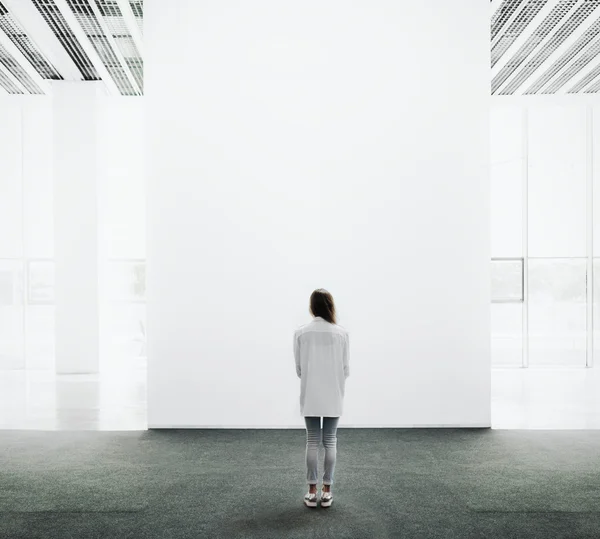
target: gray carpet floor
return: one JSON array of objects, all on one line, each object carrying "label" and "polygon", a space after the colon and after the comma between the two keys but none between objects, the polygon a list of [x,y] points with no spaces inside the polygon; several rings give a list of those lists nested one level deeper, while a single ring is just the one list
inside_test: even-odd
[{"label": "gray carpet floor", "polygon": [[333,485],[334,503],[331,508],[308,509],[301,501],[307,489],[305,478],[305,430],[189,430],[134,432],[66,432],[0,431],[0,535],[1,539],[188,538],[385,538],[589,538],[600,539],[600,431],[509,431],[450,429],[338,429],[338,458]]}]

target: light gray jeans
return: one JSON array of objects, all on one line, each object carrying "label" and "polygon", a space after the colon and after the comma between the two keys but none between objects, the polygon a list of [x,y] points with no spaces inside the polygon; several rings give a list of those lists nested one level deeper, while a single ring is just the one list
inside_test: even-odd
[{"label": "light gray jeans", "polygon": [[337,442],[337,430],[339,417],[323,417],[323,428],[321,437],[321,417],[305,417],[307,435],[306,454],[307,480],[309,485],[313,485],[317,483],[318,468],[318,451],[322,440],[325,450],[323,485],[332,485],[335,466],[336,462]]}]

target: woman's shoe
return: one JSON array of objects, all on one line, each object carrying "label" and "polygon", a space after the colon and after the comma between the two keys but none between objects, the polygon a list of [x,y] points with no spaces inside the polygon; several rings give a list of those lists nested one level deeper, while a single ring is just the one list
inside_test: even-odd
[{"label": "woman's shoe", "polygon": [[308,507],[317,507],[317,493],[312,493],[308,492],[304,497],[304,504]]},{"label": "woman's shoe", "polygon": [[331,492],[332,491],[326,492],[322,489],[321,498],[321,507],[329,507],[332,505],[333,501],[333,496]]}]

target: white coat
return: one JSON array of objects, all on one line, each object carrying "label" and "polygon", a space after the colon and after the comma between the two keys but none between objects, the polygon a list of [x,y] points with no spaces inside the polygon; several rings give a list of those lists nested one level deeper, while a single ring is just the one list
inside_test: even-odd
[{"label": "white coat", "polygon": [[349,336],[347,331],[339,325],[331,324],[320,317],[315,317],[312,322],[297,329],[294,334],[294,353],[297,375],[301,380],[300,403],[301,416],[340,417],[343,412],[343,401],[345,393],[345,381],[349,374]]}]

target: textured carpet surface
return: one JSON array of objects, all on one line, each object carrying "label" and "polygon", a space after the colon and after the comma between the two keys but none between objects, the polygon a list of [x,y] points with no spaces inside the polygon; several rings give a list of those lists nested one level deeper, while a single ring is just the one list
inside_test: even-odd
[{"label": "textured carpet surface", "polygon": [[[338,459],[334,479],[334,505],[330,508],[308,509],[301,502],[307,488],[305,480],[305,430],[204,430],[127,432],[62,432],[0,431],[0,538],[88,539],[101,538],[334,538],[570,538],[600,538],[600,431],[505,431],[449,429],[338,429]],[[322,478],[322,448],[319,473]]]}]

